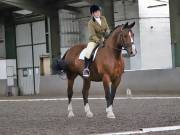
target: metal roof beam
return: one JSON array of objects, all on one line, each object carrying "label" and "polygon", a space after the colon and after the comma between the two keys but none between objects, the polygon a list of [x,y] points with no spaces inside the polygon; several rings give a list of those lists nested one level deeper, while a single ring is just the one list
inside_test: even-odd
[{"label": "metal roof beam", "polygon": [[15,6],[15,7],[19,7],[20,8],[25,9],[39,13],[47,15],[51,15],[55,14],[56,11],[57,13],[57,9],[53,9],[50,7],[48,7],[39,3],[37,2],[39,1],[31,0],[0,0],[0,2]]}]

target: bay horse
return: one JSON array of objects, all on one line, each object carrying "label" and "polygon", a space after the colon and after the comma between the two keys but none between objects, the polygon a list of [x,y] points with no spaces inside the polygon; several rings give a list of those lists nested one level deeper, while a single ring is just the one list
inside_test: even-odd
[{"label": "bay horse", "polygon": [[72,105],[73,87],[74,82],[75,78],[79,75],[83,78],[83,86],[82,93],[84,102],[84,106],[85,112],[87,117],[93,117],[93,113],[91,112],[90,107],[88,103],[88,98],[91,81],[95,81],[98,82],[102,81],[103,83],[105,93],[105,97],[107,104],[106,112],[107,114],[107,118],[115,118],[115,116],[113,112],[113,102],[116,92],[116,90],[121,81],[121,77],[124,71],[124,63],[122,53],[122,49],[126,50],[129,57],[135,56],[137,52],[134,45],[134,47],[133,48],[134,38],[134,34],[131,29],[135,24],[135,22],[129,25],[128,23],[117,26],[109,35],[106,40],[104,44],[105,44],[103,48],[102,46],[98,51],[94,61],[91,63],[90,68],[90,77],[88,78],[84,78],[82,77],[82,73],[84,66],[84,61],[79,59],[80,52],[86,47],[86,44],[79,44],[74,46],[68,50],[66,52],[62,59],[57,59],[53,63],[52,67],[53,71],[61,71],[65,72],[68,80],[67,94],[68,96],[68,116],[69,118],[74,116]]}]

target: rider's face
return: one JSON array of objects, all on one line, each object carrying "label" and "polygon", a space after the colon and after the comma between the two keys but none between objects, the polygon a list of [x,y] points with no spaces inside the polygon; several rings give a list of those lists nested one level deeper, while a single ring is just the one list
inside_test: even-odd
[{"label": "rider's face", "polygon": [[100,10],[98,10],[92,14],[94,17],[100,17],[101,15],[101,14]]}]

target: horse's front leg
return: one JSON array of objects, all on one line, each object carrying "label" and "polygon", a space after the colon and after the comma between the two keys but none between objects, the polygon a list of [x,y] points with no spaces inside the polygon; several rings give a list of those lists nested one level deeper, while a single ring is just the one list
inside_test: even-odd
[{"label": "horse's front leg", "polygon": [[105,92],[105,96],[107,104],[106,113],[107,111],[107,118],[115,118],[115,116],[113,112],[113,105],[112,107],[113,100],[111,88],[111,81],[109,75],[104,75],[103,80],[103,84]]},{"label": "horse's front leg", "polygon": [[111,94],[112,98],[111,103],[113,106],[113,103],[115,96],[118,85],[119,86],[121,79],[121,77],[120,77],[116,79],[112,82],[111,89]]},{"label": "horse's front leg", "polygon": [[84,106],[85,112],[87,117],[89,118],[93,117],[93,113],[91,112],[90,107],[88,103],[88,98],[90,86],[90,82],[91,84],[90,80],[84,79],[83,85],[82,96],[83,94]]}]

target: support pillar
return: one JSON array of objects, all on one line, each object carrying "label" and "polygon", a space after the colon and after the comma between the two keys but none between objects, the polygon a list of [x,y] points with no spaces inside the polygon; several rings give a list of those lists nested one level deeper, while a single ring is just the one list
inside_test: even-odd
[{"label": "support pillar", "polygon": [[48,20],[48,29],[49,33],[48,31],[49,37],[49,43],[48,41],[49,45],[49,48],[51,56],[51,58],[53,58],[59,56],[61,54],[60,51],[60,42],[59,27],[59,21],[58,10],[57,13],[52,16],[49,16],[47,22]]},{"label": "support pillar", "polygon": [[16,59],[16,38],[15,25],[14,20],[12,14],[13,13],[9,13],[4,15],[5,33],[5,40],[6,54],[6,58],[9,59]]},{"label": "support pillar", "polygon": [[170,18],[171,34],[171,38],[172,46],[173,54],[174,66],[176,67],[180,67],[180,30],[179,26],[180,22],[180,8],[179,10],[180,5],[180,1],[178,0],[170,0],[169,2],[170,14]]}]

